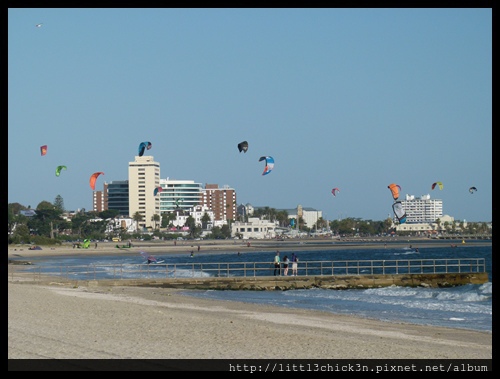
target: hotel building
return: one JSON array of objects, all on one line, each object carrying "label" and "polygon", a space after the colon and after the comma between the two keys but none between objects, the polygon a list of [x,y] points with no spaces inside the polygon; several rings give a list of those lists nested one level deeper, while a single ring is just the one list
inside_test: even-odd
[{"label": "hotel building", "polygon": [[139,227],[144,228],[153,224],[153,215],[160,215],[160,201],[158,196],[154,196],[154,189],[160,185],[160,164],[154,161],[154,156],[135,156],[134,162],[129,162],[128,174],[129,180],[129,216],[133,218],[137,211],[141,215],[142,219],[139,223]]}]

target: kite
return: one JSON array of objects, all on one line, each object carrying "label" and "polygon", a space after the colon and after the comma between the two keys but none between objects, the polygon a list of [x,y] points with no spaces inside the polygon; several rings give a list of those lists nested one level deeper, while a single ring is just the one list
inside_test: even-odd
[{"label": "kite", "polygon": [[41,156],[45,156],[47,153],[48,146],[46,145],[44,145],[40,147]]},{"label": "kite", "polygon": [[431,189],[434,190],[436,186],[437,185],[438,185],[440,190],[444,189],[443,188],[443,186],[442,182],[435,182],[434,184],[433,182]]},{"label": "kite", "polygon": [[336,196],[336,192],[340,192],[339,188],[333,188],[331,192],[333,195],[334,196]]},{"label": "kite", "polygon": [[141,142],[138,149],[138,155],[142,157],[146,149],[149,150],[150,150],[152,146],[151,142],[145,141],[147,142]]},{"label": "kite", "polygon": [[95,190],[95,184],[98,176],[100,175],[104,175],[104,172],[95,172],[95,173],[91,175],[89,183],[92,190]]},{"label": "kite", "polygon": [[244,141],[238,144],[238,149],[240,153],[243,151],[245,152],[243,153],[246,153],[248,149],[248,142],[246,141]]},{"label": "kite", "polygon": [[61,170],[67,170],[67,167],[63,165],[61,165],[57,167],[55,173],[55,175],[59,177],[60,175]]},{"label": "kite", "polygon": [[470,186],[469,191],[472,195],[475,191],[477,191],[476,187],[471,187]]},{"label": "kite", "polygon": [[157,186],[154,190],[154,196],[158,195],[157,194],[162,192],[163,190],[163,189],[160,185],[158,188]]},{"label": "kite", "polygon": [[265,160],[266,164],[263,172],[262,175],[266,175],[270,173],[274,167],[274,158],[270,156],[263,156],[261,157],[260,157],[259,161],[261,161]]},{"label": "kite", "polygon": [[394,200],[397,200],[399,197],[399,192],[401,189],[401,187],[399,185],[392,183],[387,187],[390,189]]},{"label": "kite", "polygon": [[406,218],[407,216],[402,204],[401,201],[395,201],[392,206],[394,213],[398,220],[400,224],[402,224],[406,222]]}]

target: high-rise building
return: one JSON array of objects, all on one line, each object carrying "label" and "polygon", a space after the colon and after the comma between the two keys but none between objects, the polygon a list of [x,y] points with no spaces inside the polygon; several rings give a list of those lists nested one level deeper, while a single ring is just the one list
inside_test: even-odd
[{"label": "high-rise building", "polygon": [[406,223],[433,223],[439,218],[443,217],[443,203],[441,199],[431,199],[429,194],[418,197],[413,195],[406,195],[405,200],[401,200],[402,205],[407,214]]},{"label": "high-rise building", "polygon": [[108,209],[107,204],[107,185],[105,182],[103,186],[103,191],[93,191],[93,211],[97,212],[101,212]]},{"label": "high-rise building", "polygon": [[160,179],[160,186],[163,190],[157,194],[160,202],[160,211],[161,213],[179,210],[188,211],[201,204],[202,194],[202,183],[196,183],[191,180],[178,180]]},{"label": "high-rise building", "polygon": [[129,180],[124,180],[122,181],[112,181],[104,185],[107,187],[107,209],[119,211],[119,215],[129,217]]},{"label": "high-rise building", "polygon": [[138,211],[141,216],[142,220],[138,222],[140,228],[151,227],[156,223],[153,220],[154,215],[160,216],[160,201],[158,196],[154,196],[154,189],[160,185],[160,164],[154,161],[154,156],[135,156],[134,162],[129,162],[128,176],[129,178],[129,216],[133,218]]},{"label": "high-rise building", "polygon": [[202,205],[206,206],[214,212],[214,220],[216,221],[220,220],[224,221],[231,220],[236,220],[236,211],[237,209],[236,194],[235,190],[226,185],[221,188],[216,184],[206,184],[203,194],[202,201]]}]

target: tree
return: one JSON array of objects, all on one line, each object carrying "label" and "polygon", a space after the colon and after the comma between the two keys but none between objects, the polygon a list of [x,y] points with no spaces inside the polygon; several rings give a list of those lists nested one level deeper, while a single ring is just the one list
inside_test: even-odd
[{"label": "tree", "polygon": [[211,233],[207,236],[207,238],[212,239],[225,239],[225,236],[222,234],[221,229],[219,226],[215,226],[211,229]]},{"label": "tree", "polygon": [[27,209],[27,208],[19,203],[9,203],[8,206],[9,212],[12,212],[14,216],[19,214],[21,210],[23,210]]},{"label": "tree", "polygon": [[162,215],[161,223],[161,227],[164,228],[170,227],[170,225],[173,225],[173,221],[177,219],[176,213],[172,212],[163,212]]},{"label": "tree", "polygon": [[439,218],[434,222],[436,222],[438,231],[440,231],[441,221],[441,219]]},{"label": "tree", "polygon": [[450,223],[447,221],[446,221],[443,223],[446,233],[449,233],[450,227]]},{"label": "tree", "polygon": [[101,221],[90,221],[96,218],[94,212],[82,213],[84,212],[78,212],[72,219],[72,228],[74,235],[77,230],[78,237],[83,238],[90,238],[99,239],[103,237],[108,224],[105,220]]},{"label": "tree", "polygon": [[201,219],[202,225],[202,229],[207,229],[207,226],[211,219],[207,212],[205,212]]},{"label": "tree", "polygon": [[[37,211],[42,210],[48,210],[46,209],[52,210],[56,209],[54,205],[53,204],[49,202],[44,200],[39,203],[36,208]],[[60,211],[61,213],[62,215],[62,211]]]},{"label": "tree", "polygon": [[58,228],[58,224],[65,220],[61,219],[62,211],[58,209],[52,204],[46,201],[43,201],[38,204],[36,211],[36,215],[32,217],[28,222],[28,226],[35,234],[51,238],[54,238],[54,225],[57,230]]},{"label": "tree", "polygon": [[[189,227],[189,232],[191,237],[194,238],[196,235],[197,231],[197,227],[195,221],[195,220],[192,216],[188,216],[185,223],[185,226]],[[199,227],[198,229],[200,229]]]},{"label": "tree", "polygon": [[285,210],[284,210],[277,212],[276,217],[276,218],[278,221],[280,226],[284,227],[289,225],[288,216],[288,212]]},{"label": "tree", "polygon": [[157,222],[159,222],[161,218],[159,217],[161,216],[155,213],[151,218],[151,220],[154,224],[154,225],[153,229],[156,230],[157,228]]},{"label": "tree", "polygon": [[113,219],[119,216],[119,211],[114,209],[109,209],[98,213],[98,216],[103,219]]},{"label": "tree", "polygon": [[223,224],[221,228],[221,234],[227,239],[231,237],[231,230],[227,224]]},{"label": "tree", "polygon": [[306,228],[306,223],[302,216],[300,216],[299,219],[298,223],[299,225],[299,230],[305,230]]},{"label": "tree", "polygon": [[12,243],[30,243],[30,232],[28,226],[25,224],[21,224],[17,225],[11,237],[10,236]]},{"label": "tree", "polygon": [[138,210],[133,216],[133,219],[136,223],[136,230],[139,230],[139,221],[140,223],[143,219],[142,216]]},{"label": "tree", "polygon": [[65,210],[64,205],[64,201],[61,195],[57,195],[54,201],[53,205],[54,205],[56,209],[60,210],[62,214]]},{"label": "tree", "polygon": [[20,214],[20,211],[25,209],[25,207],[18,203],[11,203],[9,204],[8,205],[8,231],[9,235],[11,234],[18,225],[22,224],[26,225],[28,221],[28,218]]}]

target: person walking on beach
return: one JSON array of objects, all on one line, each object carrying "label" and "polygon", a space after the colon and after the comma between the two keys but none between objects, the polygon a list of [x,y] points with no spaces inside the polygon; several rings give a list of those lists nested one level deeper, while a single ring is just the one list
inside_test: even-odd
[{"label": "person walking on beach", "polygon": [[292,259],[292,276],[297,276],[298,266],[298,258],[293,252]]},{"label": "person walking on beach", "polygon": [[286,276],[288,275],[289,260],[287,255],[285,255],[283,261],[283,270],[284,268],[283,275]]},{"label": "person walking on beach", "polygon": [[278,273],[278,276],[280,276],[280,260],[279,251],[277,251],[275,256],[274,259],[274,275],[275,277]]}]

